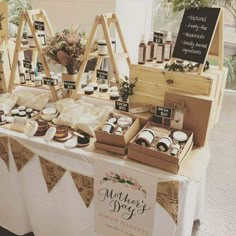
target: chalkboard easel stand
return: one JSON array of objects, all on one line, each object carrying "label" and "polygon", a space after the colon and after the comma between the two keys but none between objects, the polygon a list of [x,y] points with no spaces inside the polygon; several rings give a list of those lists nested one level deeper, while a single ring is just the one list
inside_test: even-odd
[{"label": "chalkboard easel stand", "polygon": [[[207,58],[209,57],[217,60],[218,64],[220,70],[223,70],[224,49],[224,36],[223,38],[224,31],[223,33],[224,27],[224,21],[223,10],[224,9],[220,8],[219,14],[217,18],[213,33],[211,38],[207,52],[203,63],[201,63],[198,70],[198,74],[201,75],[204,70],[204,68]],[[181,59],[183,58],[172,57],[170,62],[171,64],[175,62],[177,59]]]}]

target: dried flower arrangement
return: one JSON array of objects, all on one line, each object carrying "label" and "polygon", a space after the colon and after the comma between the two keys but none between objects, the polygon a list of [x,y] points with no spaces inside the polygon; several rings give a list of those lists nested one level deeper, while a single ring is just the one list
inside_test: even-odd
[{"label": "dried flower arrangement", "polygon": [[83,55],[84,53],[87,40],[85,32],[80,32],[78,27],[73,27],[70,29],[65,29],[61,32],[57,32],[54,36],[47,39],[47,46],[45,50],[45,55],[49,58],[49,62],[53,62],[54,63],[63,65],[66,69],[69,75],[72,75],[77,73],[81,64]]}]

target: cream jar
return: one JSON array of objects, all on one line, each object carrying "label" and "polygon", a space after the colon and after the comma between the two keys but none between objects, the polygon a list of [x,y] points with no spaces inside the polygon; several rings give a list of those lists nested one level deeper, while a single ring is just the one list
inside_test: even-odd
[{"label": "cream jar", "polygon": [[187,134],[182,131],[174,131],[172,136],[175,141],[182,143],[182,142],[186,142],[188,138]]},{"label": "cream jar", "polygon": [[122,117],[117,120],[117,122],[118,126],[123,128],[130,127],[131,126],[133,121],[132,118],[125,116]]},{"label": "cream jar", "polygon": [[115,127],[114,123],[110,122],[106,122],[102,128],[102,131],[105,132],[109,133],[110,134],[114,131]]},{"label": "cream jar", "polygon": [[149,129],[145,129],[141,131],[136,139],[136,141],[135,142],[140,145],[147,147],[150,147],[155,137],[155,134],[153,130]]},{"label": "cream jar", "polygon": [[99,55],[103,56],[108,54],[108,50],[106,41],[104,40],[99,40],[97,41],[98,47],[98,55]]},{"label": "cream jar", "polygon": [[160,151],[164,152],[168,151],[168,150],[170,147],[172,143],[172,139],[168,136],[163,136],[165,137],[160,138],[159,142],[156,144],[156,148]]},{"label": "cream jar", "polygon": [[38,87],[42,86],[42,83],[43,81],[41,77],[35,77],[35,78],[34,82],[36,87]]},{"label": "cream jar", "polygon": [[177,156],[178,153],[180,149],[180,145],[178,144],[174,144],[171,146],[171,150],[170,155],[173,156]]}]

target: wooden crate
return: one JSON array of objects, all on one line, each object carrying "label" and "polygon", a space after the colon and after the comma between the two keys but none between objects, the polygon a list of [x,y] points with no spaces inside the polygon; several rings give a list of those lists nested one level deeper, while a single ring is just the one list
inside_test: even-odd
[{"label": "wooden crate", "polygon": [[166,71],[162,69],[156,67],[152,65],[154,64],[137,65],[132,64],[130,68],[130,78],[138,77],[138,81],[134,90],[134,94],[130,98],[130,104],[139,103],[150,104],[155,106],[160,105],[160,106],[164,105],[164,101],[165,93],[168,92],[180,93],[185,94],[200,95],[211,98],[213,100],[212,111],[210,126],[212,126],[218,121],[223,97],[223,93],[226,81],[227,73],[228,71],[225,67],[223,70],[219,70],[218,67],[211,66],[211,69],[199,75],[197,73],[181,72]]}]

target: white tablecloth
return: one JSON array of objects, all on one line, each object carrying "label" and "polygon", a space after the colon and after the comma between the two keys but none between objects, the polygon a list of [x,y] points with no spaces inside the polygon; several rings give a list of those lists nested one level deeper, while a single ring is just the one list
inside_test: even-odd
[{"label": "white tablecloth", "polygon": [[11,152],[10,153],[10,174],[8,171],[4,162],[0,158],[0,226],[4,227],[16,234],[21,235],[33,231],[36,236],[97,236],[99,235],[94,232],[94,224],[93,211],[94,209],[93,200],[89,208],[86,208],[74,184],[71,176],[68,171],[49,194],[43,177],[38,155],[40,155],[50,161],[52,161],[68,170],[82,173],[88,175],[94,175],[94,163],[102,159],[106,161],[155,174],[158,178],[168,180],[176,180],[180,181],[180,193],[182,201],[179,204],[179,215],[178,222],[176,227],[172,219],[162,207],[156,202],[153,236],[190,236],[194,219],[200,219],[203,205],[205,177],[207,165],[210,156],[208,148],[199,148],[193,151],[190,157],[185,160],[178,176],[167,172],[128,160],[123,159],[118,156],[103,152],[94,152],[93,146],[82,149],[65,150],[62,144],[54,142],[47,144],[41,138],[35,137],[28,139],[24,134],[0,128],[0,135],[5,135],[13,137],[21,142],[36,153],[34,158],[18,173]]}]

